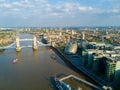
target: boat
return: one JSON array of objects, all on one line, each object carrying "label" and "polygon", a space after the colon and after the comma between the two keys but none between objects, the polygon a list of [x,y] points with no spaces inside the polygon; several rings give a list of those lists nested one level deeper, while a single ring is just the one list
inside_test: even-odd
[{"label": "boat", "polygon": [[55,60],[56,60],[56,57],[53,55],[51,55],[51,58]]},{"label": "boat", "polygon": [[13,64],[15,64],[19,61],[18,60],[17,58],[13,60]]}]

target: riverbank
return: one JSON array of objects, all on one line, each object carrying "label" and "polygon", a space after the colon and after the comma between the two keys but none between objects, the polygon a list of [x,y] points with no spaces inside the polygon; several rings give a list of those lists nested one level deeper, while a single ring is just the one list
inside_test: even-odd
[{"label": "riverbank", "polygon": [[3,47],[8,45],[14,42],[13,41],[12,39],[0,39],[0,47]]},{"label": "riverbank", "polygon": [[108,83],[103,80],[102,80],[91,72],[87,70],[80,64],[81,62],[80,61],[81,57],[77,57],[76,60],[74,57],[73,59],[71,55],[67,55],[63,53],[60,49],[52,47],[51,48],[64,60],[68,62],[66,63],[68,63],[77,70],[84,73],[86,76],[90,78],[98,84],[101,88],[105,87],[106,88],[108,88],[108,90],[112,90],[112,88],[110,87],[106,87],[108,86],[109,86]]},{"label": "riverbank", "polygon": [[0,32],[0,47],[3,47],[8,45],[12,43],[14,42],[12,41],[14,41],[16,36],[15,32],[9,32],[5,31],[7,32],[3,31],[5,32]]}]

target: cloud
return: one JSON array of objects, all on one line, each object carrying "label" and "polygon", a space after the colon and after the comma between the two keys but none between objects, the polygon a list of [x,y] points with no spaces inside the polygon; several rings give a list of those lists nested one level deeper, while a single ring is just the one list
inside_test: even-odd
[{"label": "cloud", "polygon": [[33,5],[30,1],[27,0],[23,0],[25,1],[17,2],[12,2],[11,4],[14,6],[21,8],[30,8],[34,7],[34,3]]},{"label": "cloud", "polygon": [[111,13],[120,13],[120,10],[118,9],[114,9],[109,12]]},{"label": "cloud", "polygon": [[95,10],[91,7],[89,7],[81,6],[77,8],[81,11],[90,11]]},{"label": "cloud", "polygon": [[7,0],[0,0],[0,2],[5,2]]},{"label": "cloud", "polygon": [[94,8],[89,6],[83,6],[78,3],[74,3],[68,2],[65,3],[59,3],[53,6],[49,6],[49,10],[50,10],[55,13],[62,15],[66,17],[66,16],[71,15],[72,17],[76,15],[74,14],[79,14],[85,12],[87,12],[92,13],[88,11],[94,11]]},{"label": "cloud", "polygon": [[2,13],[6,12],[10,12],[14,14],[16,12],[20,12],[21,14],[30,15],[35,15],[36,13],[36,17],[38,15],[43,16],[41,15],[48,16],[60,16],[64,17],[65,15],[65,17],[69,15],[70,16],[71,14],[71,17],[76,16],[77,16],[83,13],[90,14],[102,14],[107,12],[108,13],[118,13],[119,11],[118,9],[114,8],[113,8],[110,10],[103,10],[96,7],[97,8],[93,8],[92,6],[85,5],[87,6],[83,5],[80,4],[82,3],[74,2],[57,2],[53,5],[54,4],[50,3],[46,0],[24,0],[20,1],[14,1],[9,3],[7,2],[0,5],[1,8],[8,8],[7,10]]},{"label": "cloud", "polygon": [[[75,19],[79,24],[79,21],[85,21],[89,22],[96,19],[97,20],[105,20],[102,18],[108,18],[113,16],[118,18],[119,20],[120,18],[120,9],[119,11],[120,6],[119,3],[114,5],[113,0],[105,0],[97,1],[102,3],[98,6],[97,7],[98,3],[95,3],[95,5],[93,5],[93,2],[97,2],[96,0],[91,0],[91,2],[89,3],[82,3],[85,2],[89,1],[87,0],[79,0],[75,2],[76,1],[70,0],[60,0],[62,1],[56,0],[21,0],[0,0],[0,12],[2,12],[0,16],[0,18],[4,18],[6,21],[6,19],[9,15],[9,18],[18,19],[18,22],[21,18],[21,22],[23,19],[23,21],[25,20],[37,22],[42,19],[49,20],[57,19],[55,21],[59,20],[64,22],[65,19],[69,21],[69,19],[72,19],[75,23]],[[107,2],[106,4],[103,4],[103,2]],[[107,3],[109,2],[113,2],[111,3]],[[50,2],[53,1],[55,2]],[[118,0],[114,0],[116,1]],[[88,21],[89,20],[91,21]]]},{"label": "cloud", "polygon": [[14,9],[10,9],[15,12],[19,12],[21,10],[17,8],[12,8]]},{"label": "cloud", "polygon": [[105,0],[103,1],[114,2],[119,2],[119,0]]},{"label": "cloud", "polygon": [[44,3],[48,1],[46,0],[32,0],[38,3],[39,2]]},{"label": "cloud", "polygon": [[55,16],[59,16],[59,14],[57,13],[52,13],[48,15]]},{"label": "cloud", "polygon": [[12,5],[10,4],[4,4],[0,5],[1,8],[12,8]]},{"label": "cloud", "polygon": [[22,3],[20,2],[14,2],[11,4],[18,6],[22,6]]}]

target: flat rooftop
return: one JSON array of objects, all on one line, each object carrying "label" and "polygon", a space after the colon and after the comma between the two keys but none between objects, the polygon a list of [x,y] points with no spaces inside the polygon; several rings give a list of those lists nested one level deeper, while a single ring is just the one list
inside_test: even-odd
[{"label": "flat rooftop", "polygon": [[69,75],[69,76],[64,77],[60,79],[59,80],[69,85],[72,89],[73,90],[79,90],[78,88],[80,88],[80,90],[99,90],[103,90],[101,88],[87,81],[77,77],[73,75]]}]

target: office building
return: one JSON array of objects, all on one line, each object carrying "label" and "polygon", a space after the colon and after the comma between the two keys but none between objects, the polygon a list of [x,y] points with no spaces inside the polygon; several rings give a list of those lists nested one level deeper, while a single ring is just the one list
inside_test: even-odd
[{"label": "office building", "polygon": [[107,58],[106,63],[105,77],[106,81],[111,82],[114,80],[115,74],[116,65],[116,61],[111,58]]},{"label": "office building", "polygon": [[77,42],[70,41],[66,46],[65,49],[65,53],[68,54],[75,54],[77,52],[77,48],[78,48]]}]

